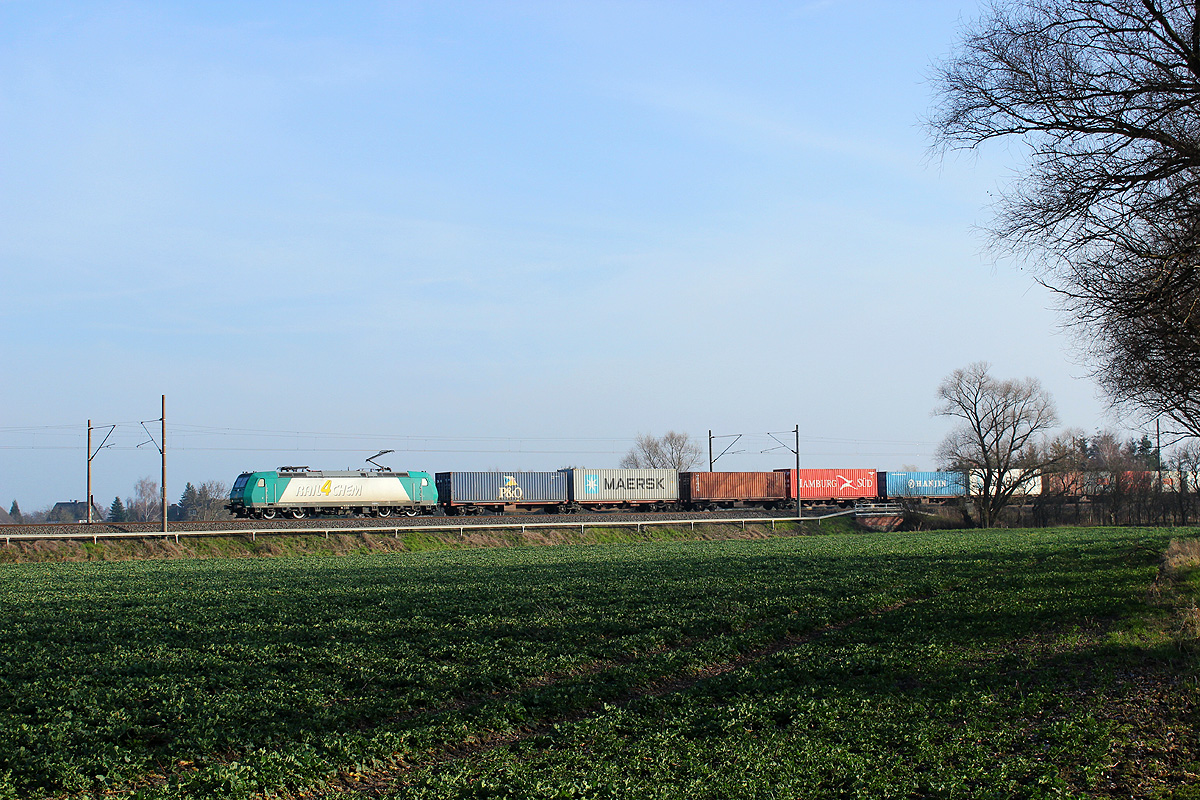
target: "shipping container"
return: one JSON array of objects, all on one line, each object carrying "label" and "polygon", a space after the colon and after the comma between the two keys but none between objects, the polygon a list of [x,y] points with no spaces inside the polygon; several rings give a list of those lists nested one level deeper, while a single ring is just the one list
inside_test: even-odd
[{"label": "shipping container", "polygon": [[[1006,470],[1001,477],[1005,489],[1017,484],[1012,496],[1020,497],[1040,495],[1042,491],[1042,478],[1039,473],[1020,470]],[[972,496],[977,496],[982,493],[983,481],[983,473],[978,470],[973,470],[970,475],[970,492]]]},{"label": "shipping container", "polygon": [[739,501],[757,505],[786,504],[788,496],[786,474],[779,472],[693,472],[680,474],[680,494],[682,502],[703,505],[714,504],[731,505]]},{"label": "shipping container", "polygon": [[1095,472],[1075,471],[1046,473],[1042,475],[1042,494],[1074,498],[1082,498],[1094,496],[1098,493],[1100,485],[1099,475]]},{"label": "shipping container", "polygon": [[[1158,491],[1160,486],[1162,491],[1172,492],[1177,491],[1180,483],[1180,473],[1176,471],[1163,471],[1160,478],[1155,471],[1130,471],[1115,473],[1104,471],[1047,472],[1042,479],[1042,492],[1047,495],[1070,498],[1086,498]],[[1192,492],[1196,491],[1196,475],[1190,472],[1187,476],[1187,489]]]},{"label": "shipping container", "polygon": [[893,472],[879,473],[887,477],[880,480],[881,485],[886,486],[886,495],[889,500],[908,497],[921,498],[944,498],[961,497],[965,495],[964,473],[943,471],[927,471],[925,472]]},{"label": "shipping container", "polygon": [[568,500],[568,473],[560,470],[555,472],[522,472],[518,471],[482,472],[442,472],[436,474],[436,483],[441,504],[451,515],[461,508],[501,510],[504,506],[523,507],[539,506],[548,508],[566,504]]},{"label": "shipping container", "polygon": [[669,504],[677,503],[679,499],[679,474],[676,470],[664,469],[571,469],[571,501],[580,505]]},{"label": "shipping container", "polygon": [[[876,499],[879,495],[876,470],[871,469],[800,469],[799,474],[800,500],[827,501],[866,499]],[[793,469],[775,471],[789,475],[788,497],[795,500],[797,489],[797,471]]]}]

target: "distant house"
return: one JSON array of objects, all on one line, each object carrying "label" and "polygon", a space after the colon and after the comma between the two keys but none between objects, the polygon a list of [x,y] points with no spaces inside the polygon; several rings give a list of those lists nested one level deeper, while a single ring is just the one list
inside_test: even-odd
[{"label": "distant house", "polygon": [[[47,515],[47,522],[75,522],[87,520],[87,505],[86,501],[57,502]],[[92,520],[101,522],[105,516],[104,512],[97,506],[93,504]]]},{"label": "distant house", "polygon": [[11,524],[15,522],[9,514],[0,507],[0,524]]}]

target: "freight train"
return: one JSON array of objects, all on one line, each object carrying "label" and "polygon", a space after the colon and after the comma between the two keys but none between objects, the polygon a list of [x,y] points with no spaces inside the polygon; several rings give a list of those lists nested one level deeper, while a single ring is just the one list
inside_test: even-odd
[{"label": "freight train", "polygon": [[885,472],[869,469],[785,469],[768,472],[684,472],[668,469],[564,469],[551,472],[445,472],[343,471],[315,471],[302,467],[282,467],[274,471],[246,472],[236,478],[227,508],[237,516],[269,519],[285,515],[295,519],[323,515],[412,516],[442,513],[450,515],[535,511],[558,513],[613,510],[668,511],[698,511],[737,508],[782,509],[793,507],[798,496],[803,504],[849,506],[859,502],[880,502],[905,497],[940,503],[966,494],[964,474],[953,472]]}]

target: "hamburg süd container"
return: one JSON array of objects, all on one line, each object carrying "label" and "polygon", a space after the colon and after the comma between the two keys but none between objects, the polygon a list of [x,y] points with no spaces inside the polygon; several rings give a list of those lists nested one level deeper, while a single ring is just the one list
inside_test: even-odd
[{"label": "hamburg s\u00fcd container", "polygon": [[571,500],[578,504],[624,504],[673,503],[679,500],[679,472],[669,469],[584,469],[576,468],[571,470]]},{"label": "hamburg s\u00fcd container", "polygon": [[680,474],[680,489],[681,499],[686,502],[705,501],[719,502],[742,501],[757,503],[788,499],[787,474],[780,472],[691,472]]},{"label": "hamburg s\u00fcd container", "polygon": [[436,483],[441,504],[445,507],[463,506],[552,505],[565,504],[568,500],[568,477],[566,471],[561,470],[553,472],[495,471],[491,472],[436,472]]},{"label": "hamburg s\u00fcd container", "polygon": [[886,472],[886,490],[888,499],[911,497],[925,498],[960,497],[965,496],[965,483],[963,473],[946,471],[928,471],[924,472]]},{"label": "hamburg s\u00fcd container", "polygon": [[801,500],[826,501],[864,499],[873,499],[878,497],[877,474],[874,469],[800,469],[797,481],[797,470],[793,469],[775,470],[789,475],[788,497],[794,499],[798,488]]}]

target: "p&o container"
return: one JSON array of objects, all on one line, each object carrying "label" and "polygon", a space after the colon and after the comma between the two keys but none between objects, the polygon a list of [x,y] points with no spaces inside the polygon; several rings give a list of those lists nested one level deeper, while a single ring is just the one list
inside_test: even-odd
[{"label": "p&o container", "polygon": [[564,470],[553,472],[532,472],[510,471],[488,472],[441,472],[436,474],[436,483],[439,497],[443,506],[450,508],[457,506],[485,506],[560,505],[568,502],[568,477]]}]

